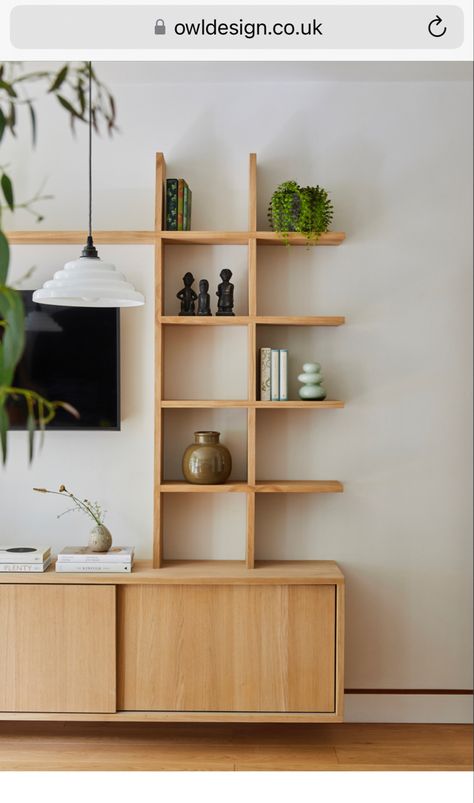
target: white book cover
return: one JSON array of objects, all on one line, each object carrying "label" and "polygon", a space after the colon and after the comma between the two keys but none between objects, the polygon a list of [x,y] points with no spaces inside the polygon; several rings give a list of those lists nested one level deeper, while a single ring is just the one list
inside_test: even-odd
[{"label": "white book cover", "polygon": [[279,401],[279,394],[280,390],[279,385],[279,349],[272,349],[271,354],[271,401]]},{"label": "white book cover", "polygon": [[0,572],[30,573],[40,573],[45,571],[51,563],[51,556],[42,563],[31,563],[27,564],[23,563],[0,563]]},{"label": "white book cover", "polygon": [[270,401],[271,362],[271,348],[267,347],[262,347],[260,350],[260,401]]},{"label": "white book cover", "polygon": [[120,563],[116,562],[110,563],[100,563],[96,562],[82,563],[63,562],[57,561],[55,566],[56,572],[71,573],[130,573],[133,565],[130,563]]},{"label": "white book cover", "polygon": [[51,554],[51,547],[25,546],[0,546],[0,563],[31,564],[42,564]]},{"label": "white book cover", "polygon": [[288,401],[288,349],[280,349],[279,358],[279,397],[281,401]]},{"label": "white book cover", "polygon": [[69,546],[63,548],[58,555],[58,560],[62,563],[70,562],[73,563],[109,563],[120,562],[118,563],[132,562],[134,553],[134,547],[120,546],[111,547],[109,551],[104,553],[93,552],[88,546]]}]

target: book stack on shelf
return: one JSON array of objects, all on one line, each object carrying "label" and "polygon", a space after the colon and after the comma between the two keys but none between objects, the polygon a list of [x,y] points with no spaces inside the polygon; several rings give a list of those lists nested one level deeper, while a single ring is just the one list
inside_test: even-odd
[{"label": "book stack on shelf", "polygon": [[134,547],[113,547],[107,552],[103,553],[93,552],[89,547],[75,546],[70,546],[62,549],[57,558],[56,567],[56,572],[73,573],[129,573],[132,571],[134,556]]},{"label": "book stack on shelf", "polygon": [[189,231],[191,227],[192,192],[184,179],[167,179],[166,184],[166,191],[165,226],[166,230],[175,231]]},{"label": "book stack on shelf", "polygon": [[273,349],[269,347],[264,347],[260,349],[260,401],[288,401],[288,349]]},{"label": "book stack on shelf", "polygon": [[26,572],[24,573],[45,572],[51,563],[52,557],[51,548],[31,547],[16,547],[6,546],[0,548],[0,572]]}]

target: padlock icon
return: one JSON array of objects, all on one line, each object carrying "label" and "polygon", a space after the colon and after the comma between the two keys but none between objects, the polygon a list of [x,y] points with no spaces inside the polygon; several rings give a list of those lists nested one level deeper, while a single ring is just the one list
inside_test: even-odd
[{"label": "padlock icon", "polygon": [[166,29],[165,24],[163,19],[160,18],[156,20],[155,27],[155,35],[163,35],[166,33]]}]

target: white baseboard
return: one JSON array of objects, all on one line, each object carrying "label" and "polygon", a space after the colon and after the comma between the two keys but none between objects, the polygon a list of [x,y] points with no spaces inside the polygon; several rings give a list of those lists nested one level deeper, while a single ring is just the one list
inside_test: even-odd
[{"label": "white baseboard", "polygon": [[412,695],[384,694],[371,694],[346,694],[344,720],[348,722],[420,723],[462,723],[469,724],[473,722],[473,695],[442,695],[416,694]]}]

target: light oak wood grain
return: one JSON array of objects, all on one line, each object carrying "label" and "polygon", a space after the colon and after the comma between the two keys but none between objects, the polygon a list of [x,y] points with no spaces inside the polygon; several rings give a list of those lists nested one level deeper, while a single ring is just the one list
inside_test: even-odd
[{"label": "light oak wood grain", "polygon": [[244,561],[195,560],[185,561],[164,561],[162,569],[154,569],[150,560],[136,560],[131,573],[115,574],[75,574],[55,573],[54,564],[45,572],[33,576],[23,573],[0,573],[0,585],[86,585],[110,585],[115,586],[153,584],[254,584],[336,584],[344,582],[344,576],[335,561],[257,561],[254,571],[247,570]]},{"label": "light oak wood grain", "polygon": [[179,400],[167,399],[162,401],[162,408],[179,409],[216,409],[239,408],[273,409],[277,410],[294,409],[339,409],[344,408],[345,404],[343,401],[330,400],[318,401],[309,401],[293,400],[278,402],[265,401],[235,400],[197,400],[183,399]]},{"label": "light oak wood grain", "polygon": [[472,728],[467,725],[359,724],[277,725],[167,724],[85,723],[3,722],[0,726],[0,770],[100,771],[223,770],[290,771],[294,770],[371,771],[441,770],[456,771],[472,771]]},{"label": "light oak wood grain", "polygon": [[[196,485],[183,481],[167,481],[160,484],[159,489],[162,493],[206,493],[289,493],[343,493],[343,486],[341,482],[333,480],[286,481],[272,480],[271,481],[243,482],[233,482],[211,485]],[[255,455],[249,459],[249,476],[255,477]],[[249,419],[251,412],[256,412],[249,410]]]},{"label": "light oak wood grain", "polygon": [[[167,245],[246,245],[253,239],[260,245],[286,245],[281,236],[273,232],[235,231],[168,231],[158,232],[154,230],[95,230],[94,235],[94,241],[98,244],[133,244],[140,245],[153,244],[159,238]],[[83,245],[87,236],[87,231],[78,230],[74,231],[19,230],[5,232],[10,244],[19,245],[54,245],[77,244]],[[341,232],[329,232],[322,234],[315,246],[333,246],[340,245],[345,238],[345,234]],[[298,234],[290,233],[289,238],[291,245],[309,247],[305,237]]]},{"label": "light oak wood grain", "polygon": [[115,590],[113,586],[53,585],[32,584],[30,577],[30,585],[1,585],[0,590],[0,631],[3,635],[0,656],[0,710],[23,712],[115,712]]},{"label": "light oak wood grain", "polygon": [[247,326],[250,324],[273,326],[306,326],[310,327],[323,326],[342,326],[345,322],[345,318],[340,316],[249,316],[220,317],[174,316],[160,316],[159,323],[164,326]]},{"label": "light oak wood grain", "polygon": [[118,591],[118,708],[122,710],[264,712],[334,712],[335,638],[335,586],[216,586],[169,587],[124,587]]}]

